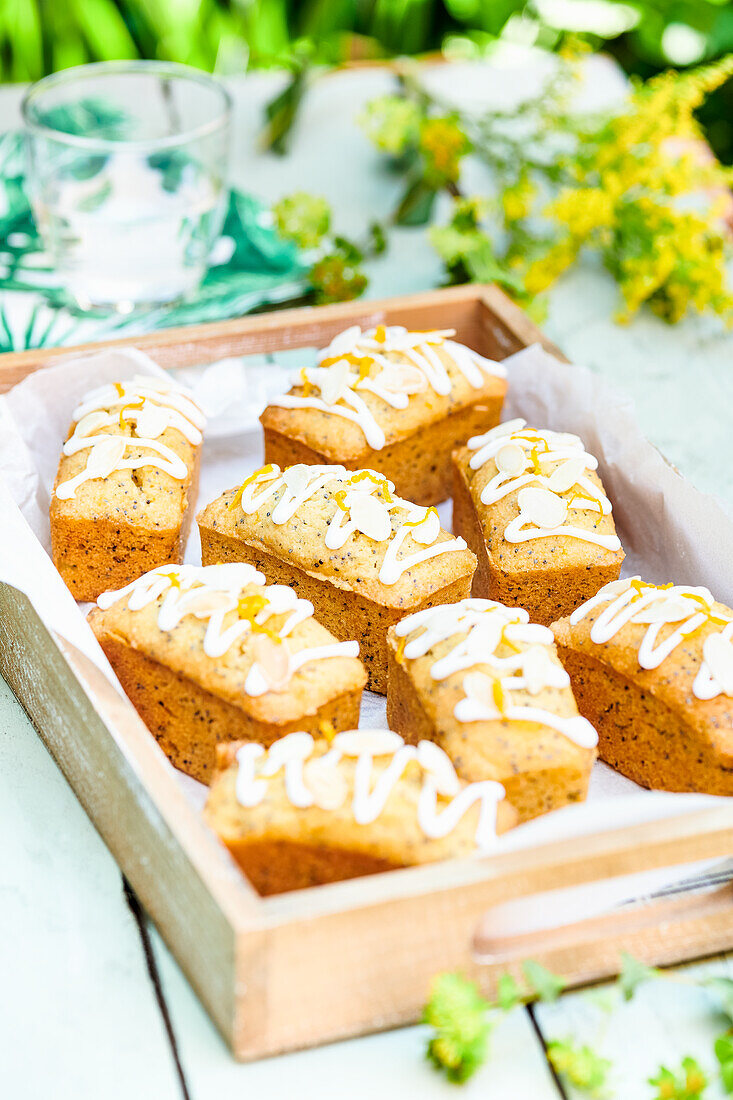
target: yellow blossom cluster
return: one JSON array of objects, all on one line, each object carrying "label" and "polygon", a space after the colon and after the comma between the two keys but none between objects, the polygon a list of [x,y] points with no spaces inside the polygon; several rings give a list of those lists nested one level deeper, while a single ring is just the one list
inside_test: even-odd
[{"label": "yellow blossom cluster", "polygon": [[470,151],[470,141],[453,117],[430,117],[424,119],[420,128],[419,147],[426,164],[426,175],[434,183],[441,185],[447,182],[454,182],[459,178],[461,158]]},{"label": "yellow blossom cluster", "polygon": [[584,141],[573,166],[574,185],[564,187],[546,209],[545,213],[561,231],[561,237],[527,269],[525,288],[531,294],[545,288],[567,268],[583,247],[597,248],[619,284],[626,305],[620,319],[626,320],[646,302],[665,320],[676,322],[691,308],[733,317],[733,299],[726,285],[726,241],[716,221],[725,202],[731,176],[702,145],[693,113],[708,92],[733,73],[733,56],[715,65],[682,76],[666,73],[635,89],[629,109]]}]

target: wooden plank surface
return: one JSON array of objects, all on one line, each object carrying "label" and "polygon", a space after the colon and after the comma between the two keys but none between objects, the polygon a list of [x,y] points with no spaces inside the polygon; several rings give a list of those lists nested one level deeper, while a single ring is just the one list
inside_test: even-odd
[{"label": "wooden plank surface", "polygon": [[[0,881],[16,906],[0,906],[0,943],[11,945],[12,965],[5,970],[4,1000],[37,1039],[34,1047],[17,1042],[15,1027],[0,1040],[4,1080],[13,1084],[13,1098],[36,1100],[52,1083],[55,1100],[71,1100],[83,1095],[176,1097],[183,1095],[173,1072],[169,1046],[153,1004],[140,950],[136,955],[129,942],[130,920],[122,903],[111,904],[118,890],[115,866],[15,703],[0,695],[0,731],[18,751],[0,775],[0,804],[5,815],[10,797],[17,797],[14,821],[25,837],[21,851]],[[646,315],[624,330],[610,320],[618,301],[607,275],[589,266],[570,274],[552,294],[545,330],[571,357],[584,362],[626,390],[648,435],[693,482],[733,503],[733,465],[720,460],[729,447],[726,420],[715,412],[733,406],[733,338],[704,323],[691,322],[672,330]],[[297,188],[324,194],[335,204],[337,230],[359,236],[370,218],[384,216],[394,205],[401,182],[386,172],[353,121],[366,99],[391,89],[390,76],[374,71],[336,76],[309,96],[288,158],[252,154],[262,104],[282,81],[275,75],[231,82],[236,101],[234,169],[237,182],[269,199]],[[161,942],[153,940],[192,1098],[216,1100],[225,1092],[277,1096],[284,1079],[321,1097],[362,1087],[364,1096],[455,1095],[455,1091],[427,1073],[420,1061],[420,1030],[410,1029],[249,1066],[236,1066]],[[625,1033],[619,1024],[619,1049],[623,1057],[647,1035],[654,1035],[659,1060],[676,1060],[683,1039],[701,1018],[698,997],[682,990],[671,1003],[666,987],[641,997]],[[495,1061],[476,1079],[472,1092],[498,1100],[557,1095],[540,1060],[534,1059],[533,1035],[526,1020],[515,1038],[496,1036]],[[440,283],[440,264],[421,231],[402,229],[394,232],[389,254],[371,264],[373,295],[412,292]],[[57,951],[48,951],[42,990],[31,980],[39,943],[54,940],[67,950],[56,967]],[[0,93],[5,125],[12,125],[21,90],[7,88]],[[643,1065],[620,1097],[648,1097]],[[73,1072],[74,1057],[94,1075],[93,1090]],[[582,1002],[565,997],[553,1011],[561,1032],[563,1012]],[[30,788],[21,799],[19,777],[25,769]],[[539,1015],[543,1029],[556,1033],[548,1015]],[[44,1070],[37,1051],[48,1054]],[[48,875],[60,859],[59,873]]]}]

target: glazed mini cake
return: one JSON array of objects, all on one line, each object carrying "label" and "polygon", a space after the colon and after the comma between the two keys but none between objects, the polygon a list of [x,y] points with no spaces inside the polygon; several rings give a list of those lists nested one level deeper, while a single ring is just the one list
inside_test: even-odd
[{"label": "glazed mini cake", "polygon": [[454,454],[453,530],[464,538],[479,560],[472,595],[526,608],[534,621],[547,625],[572,610],[619,574],[624,555],[615,531],[611,506],[596,471],[598,461],[585,451],[581,440],[575,435],[527,428],[525,420],[515,419],[472,439]]},{"label": "glazed mini cake", "polygon": [[530,622],[527,612],[482,599],[470,599],[409,615],[389,631],[388,724],[411,742],[427,737],[446,751],[462,779],[473,782],[489,779],[501,782],[521,821],[585,799],[597,741],[595,729],[578,714],[568,675],[558,658],[550,629]]},{"label": "glazed mini cake", "polygon": [[419,504],[432,506],[450,495],[450,456],[453,449],[474,434],[498,423],[506,389],[505,367],[454,341],[455,331],[411,332],[401,326],[379,327],[364,332],[356,325],[339,334],[319,356],[319,366],[301,370],[291,391],[271,401],[261,417],[265,443],[265,461],[287,467],[301,462],[313,465],[340,464],[349,469],[377,468],[396,485],[398,492]]},{"label": "glazed mini cake", "polygon": [[386,632],[407,612],[468,596],[476,561],[462,538],[454,538],[441,529],[435,508],[423,508],[394,495],[394,485],[372,470],[354,473],[341,466],[312,466],[301,464],[283,470],[271,464],[253,473],[240,488],[225,493],[198,516],[204,565],[219,561],[245,561],[262,570],[270,581],[290,585],[313,604],[316,617],[339,638],[359,637],[371,690],[385,693],[387,677]]},{"label": "glazed mini cake", "polygon": [[89,616],[90,624],[130,700],[173,764],[198,780],[208,783],[214,766],[218,742],[251,740],[268,744],[294,730],[348,729],[358,720],[361,695],[366,679],[355,641],[339,642],[313,618],[313,606],[282,585],[265,586],[265,577],[249,565],[235,563],[205,567],[173,566],[154,569],[123,589],[102,594]]},{"label": "glazed mini cake", "polygon": [[600,757],[621,773],[649,788],[733,796],[733,610],[715,601],[707,588],[648,584],[637,577],[608,584],[590,600],[553,626],[559,654],[569,674],[580,711],[598,728]]},{"label": "glazed mini cake", "polygon": [[220,767],[211,786],[204,819],[219,836],[257,890],[266,895],[438,860],[473,856],[492,851],[498,834],[515,824],[516,817],[499,784],[489,781],[468,785],[460,780],[446,754],[429,740],[412,747],[390,730],[353,730],[338,733],[332,740],[315,739],[307,732],[295,732],[272,745],[267,752],[260,744],[222,746],[219,755]]},{"label": "glazed mini cake", "polygon": [[122,586],[153,567],[181,561],[196,493],[200,449],[205,418],[189,393],[163,377],[138,375],[131,379],[102,386],[89,393],[74,411],[72,429],[63,448],[50,504],[52,559],[62,577],[77,600],[93,600],[106,589]]}]

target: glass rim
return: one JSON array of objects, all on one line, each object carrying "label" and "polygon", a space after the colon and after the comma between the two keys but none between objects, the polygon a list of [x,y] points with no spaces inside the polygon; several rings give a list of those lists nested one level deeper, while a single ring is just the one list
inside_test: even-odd
[{"label": "glass rim", "polygon": [[[62,143],[90,150],[104,150],[110,152],[156,150],[184,145],[192,141],[210,136],[229,124],[233,105],[232,96],[220,80],[212,75],[190,66],[177,63],[151,60],[97,62],[68,68],[48,75],[33,84],[26,92],[21,103],[22,118],[28,131],[45,136]],[[33,117],[33,111],[37,98],[51,88],[83,81],[88,77],[104,73],[114,75],[136,73],[191,81],[211,89],[221,97],[221,112],[208,121],[164,137],[121,140],[72,134],[48,125]]]}]

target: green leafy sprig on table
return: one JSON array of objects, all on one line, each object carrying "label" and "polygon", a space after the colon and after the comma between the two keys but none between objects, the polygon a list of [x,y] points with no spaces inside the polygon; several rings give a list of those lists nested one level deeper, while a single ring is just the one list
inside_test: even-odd
[{"label": "green leafy sprig on table", "polygon": [[[361,126],[394,171],[404,175],[404,193],[384,224],[427,227],[429,239],[444,262],[448,282],[497,282],[526,308],[584,252],[596,252],[618,284],[624,304],[617,318],[626,321],[645,303],[667,322],[676,322],[689,312],[710,312],[733,322],[733,299],[725,269],[732,252],[726,221],[731,219],[733,170],[722,167],[705,146],[694,112],[733,74],[733,57],[681,74],[672,71],[633,86],[625,105],[614,113],[584,115],[570,109],[578,71],[575,56],[559,59],[543,89],[517,106],[476,114],[451,107],[428,90],[411,67],[400,71],[398,93],[373,99],[360,118]],[[490,194],[465,195],[462,186],[463,161],[470,154],[484,162],[491,174]],[[333,277],[340,264],[332,259],[327,266],[327,290],[318,289],[319,300],[330,300],[341,292],[352,298],[364,280]],[[432,223],[439,194],[448,193],[454,206],[446,225]]]},{"label": "green leafy sprig on table", "polygon": [[[565,988],[564,980],[530,958],[522,964],[522,982],[509,972],[502,973],[497,980],[495,1001],[484,999],[476,985],[460,974],[444,973],[434,978],[422,1020],[432,1028],[426,1051],[427,1060],[451,1082],[459,1084],[467,1081],[488,1058],[491,1033],[502,1014],[523,1003],[555,1001]],[[691,1056],[682,1057],[678,1067],[661,1066],[648,1082],[652,1089],[649,1100],[697,1100],[704,1097],[711,1082],[716,1078],[725,1094],[733,1096],[733,979],[717,976],[694,981],[708,993],[716,1010],[727,1019],[727,1029],[713,1042],[714,1066],[706,1070]],[[553,1039],[546,1045],[547,1056],[557,1076],[580,1093],[596,1100],[609,1096],[608,1087],[612,1064],[589,1044],[578,1044],[569,1039]],[[642,983],[658,979],[685,982],[685,977],[651,968],[624,951],[621,957],[620,972],[615,987],[622,1001],[630,1001]]]},{"label": "green leafy sprig on table", "polygon": [[325,199],[302,192],[298,192],[284,197],[272,207],[276,228],[282,238],[295,244],[313,259],[309,272],[310,298],[317,304],[350,300],[360,296],[367,286],[367,278],[360,267],[365,259],[383,252],[386,246],[386,240],[381,226],[374,224],[369,227],[367,240],[362,245],[331,231],[332,211]]}]

